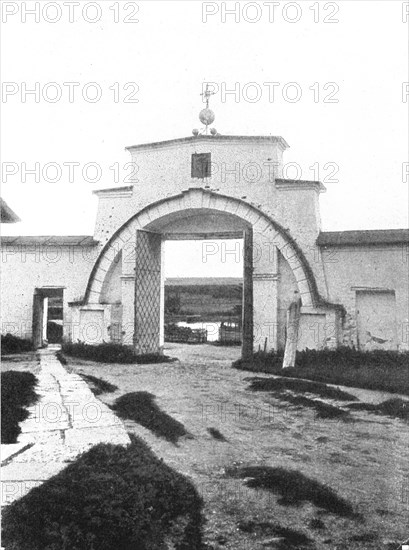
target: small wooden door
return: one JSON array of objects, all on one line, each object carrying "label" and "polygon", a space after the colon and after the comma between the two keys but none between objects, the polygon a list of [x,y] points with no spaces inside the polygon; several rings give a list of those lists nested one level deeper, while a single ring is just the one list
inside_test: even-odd
[{"label": "small wooden door", "polygon": [[391,291],[357,291],[356,296],[357,325],[358,347],[363,350],[380,349],[385,349],[392,350],[397,349],[396,305],[395,293]]}]

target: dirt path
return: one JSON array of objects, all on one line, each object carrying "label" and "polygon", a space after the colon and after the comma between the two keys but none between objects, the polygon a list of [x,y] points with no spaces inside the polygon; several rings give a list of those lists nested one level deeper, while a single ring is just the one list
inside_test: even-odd
[{"label": "dirt path", "polygon": [[[315,413],[310,409],[293,407],[262,392],[249,392],[247,378],[253,374],[232,369],[231,364],[239,355],[239,348],[221,348],[209,345],[189,346],[169,344],[164,352],[179,359],[173,363],[154,365],[108,365],[70,359],[70,366],[76,371],[102,378],[119,387],[116,392],[99,396],[107,404],[111,404],[122,394],[144,391],[153,394],[160,409],[183,424],[192,437],[184,437],[175,445],[157,436],[133,421],[125,420],[125,426],[128,431],[144,438],[156,453],[168,464],[193,479],[206,502],[206,540],[214,548],[236,549],[279,548],[266,523],[270,522],[302,532],[314,542],[309,548],[326,549],[393,549],[409,535],[409,467],[407,457],[409,438],[408,425],[401,421],[364,412],[353,412],[351,422],[315,418]],[[308,501],[301,506],[278,504],[279,496],[265,490],[249,488],[242,480],[227,478],[224,470],[234,464],[279,467],[297,471],[328,486],[351,504],[362,517],[350,519],[320,510]],[[209,432],[208,428],[216,428],[227,441],[216,440]],[[250,520],[266,525],[250,529],[239,523]]]}]

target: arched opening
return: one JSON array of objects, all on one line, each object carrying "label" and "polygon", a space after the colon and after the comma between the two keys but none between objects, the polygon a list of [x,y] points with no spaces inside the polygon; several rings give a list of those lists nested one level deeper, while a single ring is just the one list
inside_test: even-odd
[{"label": "arched opening", "polygon": [[[99,312],[101,304],[110,308],[110,315],[115,311],[112,301],[106,304],[106,289],[120,285],[121,303],[121,341],[132,346],[140,353],[159,349],[163,345],[164,293],[163,252],[164,242],[190,240],[213,241],[227,239],[246,239],[247,243],[244,247],[243,304],[243,339],[246,343],[243,348],[243,354],[250,353],[256,348],[270,349],[282,346],[284,337],[282,330],[290,296],[297,290],[304,308],[314,308],[319,300],[313,275],[300,249],[288,233],[259,209],[241,200],[201,189],[195,188],[176,196],[159,201],[146,207],[126,222],[112,237],[102,250],[89,279],[84,306],[91,309],[94,304]],[[121,270],[112,267],[113,262],[118,261],[118,253],[122,251]],[[99,319],[109,322],[111,316],[99,314]],[[149,331],[148,345],[142,341]],[[107,329],[103,327],[100,334],[107,334]],[[116,283],[109,282],[114,276]]]}]

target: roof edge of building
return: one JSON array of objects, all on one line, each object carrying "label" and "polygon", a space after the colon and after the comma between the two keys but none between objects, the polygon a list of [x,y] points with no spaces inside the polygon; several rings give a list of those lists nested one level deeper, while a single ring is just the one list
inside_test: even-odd
[{"label": "roof edge of building", "polygon": [[358,230],[338,231],[320,232],[316,242],[318,246],[353,246],[368,245],[391,244],[400,244],[405,243],[409,244],[409,229],[390,229],[368,230]]},{"label": "roof edge of building", "polygon": [[190,136],[161,141],[132,145],[124,148],[129,151],[133,150],[154,149],[176,144],[190,143],[194,143],[202,141],[210,141],[214,142],[221,141],[250,141],[269,142],[278,143],[285,149],[289,148],[289,146],[285,139],[280,136],[257,136],[247,135],[249,136],[241,135],[199,135],[197,136]]},{"label": "roof edge of building", "polygon": [[99,244],[99,241],[95,240],[93,236],[86,235],[88,236],[80,235],[82,236],[1,236],[1,245],[22,245],[39,244],[49,246],[95,246]]},{"label": "roof edge of building", "polygon": [[108,194],[117,193],[115,192],[124,193],[129,193],[133,191],[133,185],[128,185],[130,186],[113,187],[109,188],[105,188],[94,190],[91,192],[96,195]]},{"label": "roof edge of building", "polygon": [[17,215],[10,207],[3,198],[0,198],[1,212],[1,223],[16,223],[21,221],[21,220]]}]

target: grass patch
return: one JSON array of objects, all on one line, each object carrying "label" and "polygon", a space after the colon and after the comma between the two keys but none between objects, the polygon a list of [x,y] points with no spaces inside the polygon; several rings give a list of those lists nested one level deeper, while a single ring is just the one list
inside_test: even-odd
[{"label": "grass patch", "polygon": [[110,393],[115,392],[118,388],[117,386],[110,383],[100,378],[85,374],[80,373],[79,375],[86,381],[90,388],[93,394],[96,396],[100,395],[104,393]]},{"label": "grass patch", "polygon": [[227,475],[230,477],[246,479],[245,484],[249,487],[257,489],[264,489],[280,495],[279,504],[286,505],[299,506],[309,501],[317,507],[326,511],[342,517],[355,517],[352,505],[344,499],[340,497],[329,487],[313,479],[309,478],[300,472],[277,467],[258,466],[240,467],[235,466],[226,470]]},{"label": "grass patch", "polygon": [[62,365],[67,365],[68,363],[67,359],[64,356],[61,351],[62,350],[60,350],[56,352],[56,356],[58,360],[59,360]]},{"label": "grass patch", "polygon": [[215,439],[219,441],[226,442],[227,440],[223,434],[217,429],[212,427],[208,428],[207,429],[208,433]]},{"label": "grass patch", "polygon": [[61,472],[4,509],[2,543],[9,550],[52,550],[59,549],[82,550],[136,550],[149,550],[172,547],[178,550],[198,550],[203,547],[201,530],[203,502],[192,482],[159,459],[140,438],[133,438],[132,444],[127,447],[101,443],[85,453]]},{"label": "grass patch", "polygon": [[341,347],[335,350],[305,350],[297,353],[295,368],[282,369],[283,352],[259,352],[254,355],[252,361],[239,360],[233,363],[234,368],[256,372],[264,372],[292,378],[301,378],[320,382],[373,390],[387,391],[409,395],[409,352],[400,353],[393,351],[376,350],[364,352],[348,347]]},{"label": "grass patch", "polygon": [[147,392],[132,392],[124,395],[118,398],[112,406],[117,415],[123,419],[129,419],[134,421],[153,432],[157,436],[165,439],[176,445],[178,441],[181,437],[190,435],[182,424],[161,410],[155,402],[155,396]]},{"label": "grass patch", "polygon": [[355,403],[348,405],[349,408],[355,410],[361,410],[405,420],[409,420],[409,402],[398,398],[394,398],[385,401],[379,404],[359,403]]},{"label": "grass patch", "polygon": [[25,408],[32,405],[39,399],[34,389],[37,383],[37,378],[30,372],[8,371],[1,374],[1,443],[8,444],[16,443],[19,435],[21,431],[19,423],[28,418],[29,413]]},{"label": "grass patch", "polygon": [[309,393],[317,395],[320,397],[342,401],[356,401],[357,399],[354,395],[336,388],[327,385],[323,383],[298,379],[284,378],[255,378],[246,378],[245,381],[251,381],[250,390],[255,391],[267,391],[271,392],[287,390],[304,393]]},{"label": "grass patch", "polygon": [[309,537],[302,533],[293,529],[284,527],[278,524],[270,522],[262,522],[250,520],[248,521],[242,521],[238,523],[238,529],[243,532],[252,534],[258,537],[264,536],[275,537],[279,537],[285,539],[279,543],[279,547],[275,546],[279,550],[301,550],[310,547],[313,541]]},{"label": "grass patch", "polygon": [[129,364],[133,363],[142,364],[163,363],[175,361],[173,359],[161,354],[150,354],[136,355],[132,348],[119,344],[109,343],[105,343],[97,345],[91,345],[80,342],[76,343],[64,343],[62,347],[62,352],[68,355],[98,362],[109,363],[116,363]]},{"label": "grass patch", "polygon": [[10,354],[23,353],[29,351],[33,351],[33,345],[30,340],[19,338],[9,333],[5,335],[1,335],[1,355],[6,355]]}]

